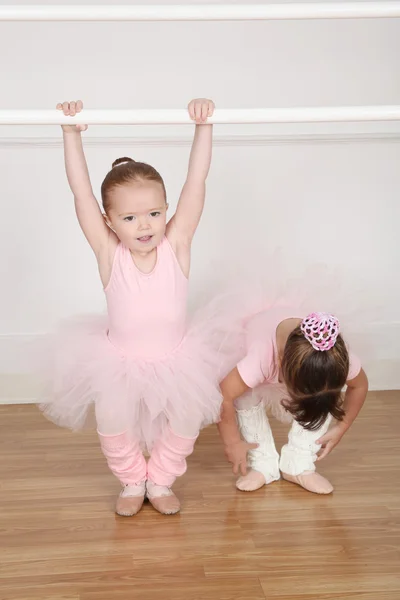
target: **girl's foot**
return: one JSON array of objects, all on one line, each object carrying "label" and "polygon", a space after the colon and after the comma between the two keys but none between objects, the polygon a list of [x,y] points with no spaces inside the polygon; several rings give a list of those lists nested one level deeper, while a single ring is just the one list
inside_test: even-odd
[{"label": "girl's foot", "polygon": [[248,492],[249,491],[254,491],[279,479],[281,477],[271,475],[267,478],[260,472],[254,469],[252,469],[244,476],[239,477],[236,483],[237,489]]},{"label": "girl's foot", "polygon": [[138,513],[142,507],[145,498],[146,488],[145,481],[143,483],[125,486],[118,497],[115,510],[118,515],[123,516],[132,516]]},{"label": "girl's foot", "polygon": [[262,487],[267,483],[265,478],[263,474],[258,471],[252,469],[244,476],[239,477],[236,482],[236,486],[239,490],[248,492],[250,491],[254,491]]},{"label": "girl's foot", "polygon": [[296,484],[313,493],[320,494],[328,494],[332,493],[334,488],[328,480],[321,475],[316,472],[312,471],[305,471],[300,474],[295,476],[287,474],[282,472],[283,479]]},{"label": "girl's foot", "polygon": [[156,510],[162,514],[168,515],[177,514],[180,510],[180,503],[177,497],[169,487],[157,485],[148,479],[146,487],[147,491],[146,495],[149,501]]}]

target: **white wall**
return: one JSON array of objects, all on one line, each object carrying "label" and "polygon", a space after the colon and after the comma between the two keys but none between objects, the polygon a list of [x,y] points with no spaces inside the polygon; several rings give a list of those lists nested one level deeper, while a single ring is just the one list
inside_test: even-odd
[{"label": "white wall", "polygon": [[[212,97],[220,107],[246,107],[365,104],[399,104],[400,20],[380,20],[226,23],[0,23],[1,108],[47,108],[64,99],[82,97],[90,108],[177,108],[198,94]],[[205,215],[195,243],[192,277],[193,298],[215,283],[215,263],[229,262],[228,272],[234,273],[251,256],[264,257],[280,247],[289,261],[289,272],[299,273],[316,260],[337,268],[346,284],[353,279],[352,304],[366,309],[366,343],[375,350],[367,365],[373,388],[400,388],[400,320],[398,316],[400,254],[398,240],[400,173],[400,124],[373,124],[216,127],[216,142]],[[94,260],[77,227],[64,173],[59,127],[0,127],[0,170],[3,214],[0,223],[0,372],[23,371],[23,355],[16,352],[25,340],[46,330],[60,318],[78,312],[102,310],[104,303]],[[187,127],[142,128],[92,127],[85,136],[89,165],[96,192],[113,159],[125,154],[153,163],[165,177],[170,201],[174,205],[185,175],[191,129]],[[372,293],[359,294],[359,281]],[[377,302],[376,289],[383,290]]]}]

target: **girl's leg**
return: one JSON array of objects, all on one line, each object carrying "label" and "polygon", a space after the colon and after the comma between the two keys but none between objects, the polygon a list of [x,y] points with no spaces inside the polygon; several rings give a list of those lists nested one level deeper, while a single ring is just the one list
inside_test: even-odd
[{"label": "girl's leg", "polygon": [[99,403],[96,407],[96,415],[98,434],[102,450],[111,471],[118,479],[123,487],[116,504],[116,513],[125,516],[132,516],[139,511],[144,501],[147,466],[138,441],[126,429],[126,420],[120,415],[116,416],[106,404]]},{"label": "girl's leg", "polygon": [[297,484],[309,491],[321,494],[328,494],[333,491],[333,487],[329,481],[316,472],[315,467],[315,462],[317,458],[317,454],[321,447],[315,442],[325,434],[331,421],[330,415],[317,431],[309,431],[294,421],[290,430],[288,443],[281,450],[280,468],[283,478],[289,481]]},{"label": "girl's leg", "polygon": [[161,436],[154,444],[148,466],[147,496],[150,501],[156,510],[163,514],[174,514],[180,511],[180,504],[178,499],[170,489],[177,477],[181,476],[186,472],[187,466],[186,459],[193,451],[195,442],[199,433],[199,427],[190,427],[182,423],[178,419],[168,424]]},{"label": "girl's leg", "polygon": [[253,394],[249,393],[238,399],[236,403],[238,423],[242,437],[249,443],[258,443],[259,447],[248,452],[248,466],[251,470],[244,476],[239,477],[235,487],[243,491],[253,491],[280,478],[279,467],[279,456],[276,450],[273,436],[263,403],[257,398]]}]

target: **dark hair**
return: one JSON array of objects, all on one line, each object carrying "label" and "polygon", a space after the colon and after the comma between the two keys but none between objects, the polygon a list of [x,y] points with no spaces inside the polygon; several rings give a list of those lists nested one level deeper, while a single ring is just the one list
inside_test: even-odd
[{"label": "dark hair", "polygon": [[342,408],[342,389],[348,377],[349,367],[349,355],[343,339],[340,334],[335,344],[330,350],[324,351],[315,350],[305,337],[298,326],[290,334],[286,343],[281,363],[282,374],[290,396],[290,400],[282,401],[283,406],[293,415],[294,419],[306,429],[315,430],[319,428],[330,414],[337,420],[342,420],[345,414]]},{"label": "dark hair", "polygon": [[166,191],[163,179],[156,169],[147,163],[137,162],[128,157],[123,157],[115,160],[112,165],[112,169],[107,174],[101,186],[101,192],[103,208],[106,213],[110,208],[110,193],[115,187],[123,185],[130,182],[139,181],[155,181],[161,185],[165,199],[166,197]]}]

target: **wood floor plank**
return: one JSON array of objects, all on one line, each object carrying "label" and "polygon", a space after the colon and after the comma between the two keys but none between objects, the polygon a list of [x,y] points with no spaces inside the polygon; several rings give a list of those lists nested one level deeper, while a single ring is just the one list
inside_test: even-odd
[{"label": "wood floor plank", "polygon": [[271,575],[266,578],[261,579],[261,584],[267,598],[279,599],[289,595],[290,600],[308,600],[313,595],[319,598],[324,594],[330,594],[333,598],[342,600],[347,594],[363,592],[373,594],[380,600],[382,591],[389,595],[390,600],[398,600],[400,596],[400,576],[396,574],[382,573],[384,574],[368,573],[367,567],[361,571],[343,567],[340,572],[327,572],[320,574],[312,572],[298,572],[282,577],[280,573],[276,576]]}]

